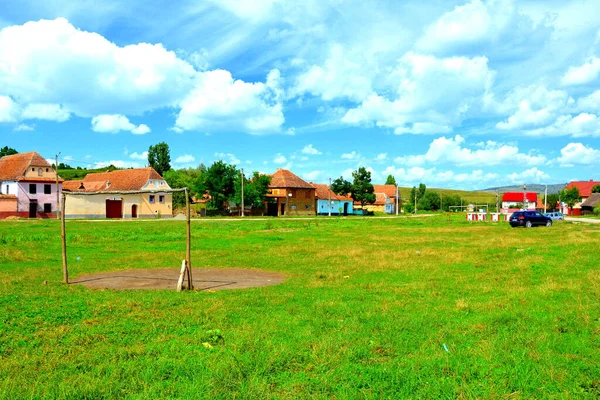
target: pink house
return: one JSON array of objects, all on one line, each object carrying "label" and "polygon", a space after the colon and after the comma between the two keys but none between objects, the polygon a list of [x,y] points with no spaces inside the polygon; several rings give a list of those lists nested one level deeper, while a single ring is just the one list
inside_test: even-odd
[{"label": "pink house", "polygon": [[27,218],[42,218],[55,217],[57,210],[57,190],[61,193],[63,180],[59,177],[58,188],[56,182],[56,175],[50,164],[37,152],[28,152],[7,156],[0,158],[0,218],[15,216]]}]

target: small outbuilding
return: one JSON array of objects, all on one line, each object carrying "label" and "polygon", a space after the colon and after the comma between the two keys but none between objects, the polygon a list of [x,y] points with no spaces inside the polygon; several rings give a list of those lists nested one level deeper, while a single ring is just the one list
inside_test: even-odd
[{"label": "small outbuilding", "polygon": [[310,183],[315,187],[316,193],[316,210],[318,215],[341,215],[348,215],[353,214],[353,200],[351,197],[338,195],[331,191],[326,184],[320,184]]}]

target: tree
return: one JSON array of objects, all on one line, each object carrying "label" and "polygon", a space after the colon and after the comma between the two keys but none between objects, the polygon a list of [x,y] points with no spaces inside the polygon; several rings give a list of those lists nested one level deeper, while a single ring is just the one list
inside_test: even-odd
[{"label": "tree", "polygon": [[385,184],[388,185],[392,185],[396,186],[397,184],[394,176],[390,174],[387,178]]},{"label": "tree", "polygon": [[[264,203],[267,199],[268,187],[271,180],[270,176],[254,171],[251,179],[248,180],[244,175],[244,205],[245,207],[249,206],[253,208],[264,210]],[[241,174],[239,174],[235,182],[235,192],[232,199],[235,203],[241,205]]]},{"label": "tree", "polygon": [[591,191],[593,193],[600,193],[600,184],[596,184],[598,185],[594,185]]},{"label": "tree", "polygon": [[422,183],[419,184],[418,193],[418,197],[419,199],[423,197],[425,195],[426,191],[426,185]]},{"label": "tree", "polygon": [[153,146],[151,145],[148,150],[148,161],[149,165],[157,171],[161,176],[167,171],[171,169],[170,160],[171,162],[169,146],[164,141]]},{"label": "tree", "polygon": [[342,195],[348,195],[348,193],[351,193],[352,189],[352,184],[348,181],[347,181],[340,176],[340,178],[334,180],[331,185],[331,189],[335,194]]},{"label": "tree", "polygon": [[211,199],[209,203],[213,208],[222,209],[226,208],[226,201],[232,200],[235,190],[235,182],[238,178],[240,173],[235,166],[228,164],[221,160],[215,162],[202,174],[200,179],[195,182],[194,187],[196,193],[202,194],[207,191],[211,194]]},{"label": "tree", "polygon": [[450,207],[460,206],[462,202],[462,198],[458,195],[454,195],[450,194],[452,195],[446,195],[443,197],[442,210],[445,211],[451,211]]},{"label": "tree", "polygon": [[437,192],[433,191],[427,191],[421,199],[419,199],[418,206],[419,209],[428,211],[435,210],[440,210],[440,196]]},{"label": "tree", "polygon": [[[177,170],[171,169],[165,172],[163,176],[170,187],[174,189],[187,187],[189,190],[187,195],[191,198],[195,193],[193,187],[196,180],[200,179],[202,172],[198,169],[188,168],[190,169],[183,169]],[[184,207],[186,204],[185,193],[181,192],[175,192],[173,195],[173,207],[176,208]]]},{"label": "tree", "polygon": [[352,175],[354,179],[353,180],[351,193],[354,200],[360,202],[362,208],[367,203],[371,204],[375,202],[376,196],[374,193],[374,188],[371,182],[371,173],[364,168],[365,167],[360,167],[358,170],[353,172]]},{"label": "tree", "polygon": [[546,199],[547,210],[549,211],[553,211],[557,209],[557,205],[559,201],[559,195],[557,194],[548,194],[547,198]]},{"label": "tree", "polygon": [[413,206],[412,209],[414,212],[414,208],[417,204],[418,200],[418,191],[416,187],[411,188],[409,203]]},{"label": "tree", "polygon": [[561,201],[566,203],[569,208],[573,208],[575,204],[579,202],[581,199],[580,193],[578,187],[574,187],[570,189],[563,189],[560,193],[560,197]]},{"label": "tree", "polygon": [[4,148],[0,148],[0,158],[5,156],[17,154],[19,153],[14,149],[7,146],[2,147]]}]

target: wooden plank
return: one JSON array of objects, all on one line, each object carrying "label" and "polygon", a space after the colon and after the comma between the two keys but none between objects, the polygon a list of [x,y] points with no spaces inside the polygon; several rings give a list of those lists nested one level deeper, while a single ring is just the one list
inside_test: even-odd
[{"label": "wooden plank", "polygon": [[191,209],[189,201],[188,191],[185,187],[186,208],[187,212],[186,213],[186,252],[187,272],[188,286],[188,290],[193,290],[193,286],[191,266],[191,221],[190,223],[191,215]]},{"label": "wooden plank", "polygon": [[65,209],[66,197],[64,192],[62,196],[61,213],[61,234],[62,250],[63,272],[64,283],[69,283],[68,271],[67,258],[66,235],[65,216]]},{"label": "wooden plank", "polygon": [[180,275],[177,284],[177,290],[178,292],[182,291],[184,278],[187,269],[186,260],[183,260],[182,262],[182,266],[180,271]]}]

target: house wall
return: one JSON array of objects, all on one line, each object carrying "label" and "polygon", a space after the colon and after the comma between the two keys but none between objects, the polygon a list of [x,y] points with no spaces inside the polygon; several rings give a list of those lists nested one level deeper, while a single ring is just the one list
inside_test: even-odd
[{"label": "house wall", "polygon": [[18,189],[18,185],[16,181],[2,181],[4,182],[0,182],[0,194],[8,194],[17,195]]},{"label": "house wall", "polygon": [[[515,209],[515,207],[514,206],[520,202],[511,201],[507,201],[509,202],[502,202],[502,208],[505,209]],[[535,210],[536,208],[536,202],[528,202],[528,204],[526,208],[524,204],[524,208],[530,210]]]},{"label": "house wall", "polygon": [[17,211],[17,198],[15,197],[6,198],[2,197],[0,200],[0,218],[5,218],[9,216],[20,216]]},{"label": "house wall", "polygon": [[[343,214],[344,208],[344,204],[348,204],[347,212],[349,215],[353,213],[353,208],[352,201],[331,200],[332,203],[330,207],[332,214]],[[328,199],[324,200],[320,199],[317,202],[317,214],[328,215],[329,211],[328,206],[330,203]]]},{"label": "house wall", "polygon": [[273,189],[273,193],[278,194],[286,194],[286,198],[277,198],[278,216],[281,215],[281,206],[285,204],[285,215],[316,215],[315,204],[315,189],[298,189],[292,188],[290,189]]},{"label": "house wall", "polygon": [[[106,200],[123,200],[122,207],[123,218],[132,218],[132,207],[134,204],[138,206],[137,213],[137,218],[156,218],[159,214],[163,218],[168,218],[172,217],[172,194],[164,193],[165,199],[163,203],[159,203],[159,193],[155,194],[141,194],[109,195],[103,194],[93,195],[67,196],[65,207],[65,218],[106,218]],[[151,195],[155,196],[155,203],[150,203],[149,198]]]},{"label": "house wall", "polygon": [[25,173],[24,177],[30,179],[34,180],[37,178],[52,179],[56,179],[56,175],[54,171],[51,167],[29,167]]},{"label": "house wall", "polygon": [[[56,183],[20,181],[17,184],[17,198],[18,200],[17,211],[28,215],[29,209],[29,205],[33,200],[37,200],[38,206],[38,213],[40,217],[50,217],[55,216],[55,212],[57,211],[56,200]],[[52,212],[47,214],[43,212],[45,203],[50,203]],[[29,184],[36,184],[36,193],[34,194],[29,193]],[[44,194],[44,185],[50,185],[50,194]],[[59,183],[58,188],[59,188],[59,192],[62,191],[62,183]]]}]

